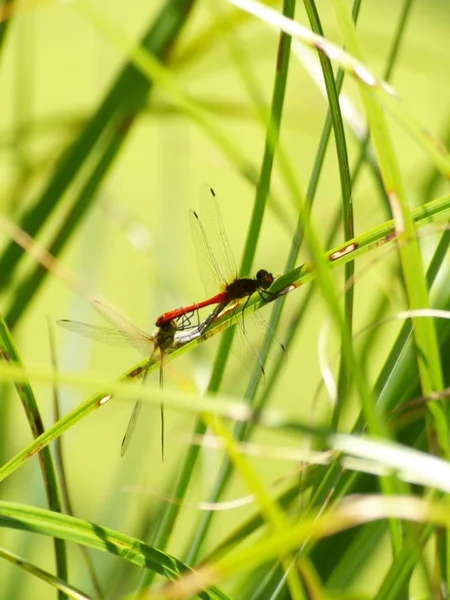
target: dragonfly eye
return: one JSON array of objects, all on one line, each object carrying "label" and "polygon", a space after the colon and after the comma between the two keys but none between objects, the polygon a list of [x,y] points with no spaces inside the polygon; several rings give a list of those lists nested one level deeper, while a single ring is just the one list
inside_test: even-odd
[{"label": "dragonfly eye", "polygon": [[256,278],[260,285],[262,287],[265,289],[269,287],[273,283],[274,279],[272,274],[267,271],[263,269],[257,272],[256,277]]}]

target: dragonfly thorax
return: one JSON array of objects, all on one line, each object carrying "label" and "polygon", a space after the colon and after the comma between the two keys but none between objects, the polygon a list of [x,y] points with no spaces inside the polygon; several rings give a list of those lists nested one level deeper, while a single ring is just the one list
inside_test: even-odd
[{"label": "dragonfly thorax", "polygon": [[266,290],[273,283],[273,276],[265,270],[259,270],[255,278],[239,278],[227,285],[226,290],[227,301],[229,302],[235,299],[238,299],[250,296],[259,290]]}]

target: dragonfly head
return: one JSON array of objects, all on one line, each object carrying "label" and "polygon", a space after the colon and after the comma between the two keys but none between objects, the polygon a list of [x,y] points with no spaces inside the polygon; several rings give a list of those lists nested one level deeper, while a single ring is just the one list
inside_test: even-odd
[{"label": "dragonfly head", "polygon": [[261,288],[265,289],[269,288],[272,284],[274,280],[274,278],[272,274],[267,271],[263,269],[257,272],[256,277],[258,283]]}]

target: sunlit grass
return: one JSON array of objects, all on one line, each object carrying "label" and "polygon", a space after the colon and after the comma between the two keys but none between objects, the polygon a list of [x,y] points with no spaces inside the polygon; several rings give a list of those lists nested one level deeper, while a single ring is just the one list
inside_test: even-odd
[{"label": "sunlit grass", "polygon": [[[1,322],[0,521],[3,533],[0,551],[0,598],[186,598],[199,593],[203,598],[368,598],[445,597],[448,584],[448,414],[449,296],[447,255],[449,232],[447,93],[435,52],[447,53],[446,10],[438,4],[391,3],[347,2],[262,4],[249,0],[215,3],[167,0],[154,7],[80,1],[30,10],[9,1],[0,32],[4,84],[1,97],[4,165],[0,249]],[[146,370],[148,360],[124,366],[125,354],[57,331],[51,358],[47,316],[99,323],[90,303],[101,294],[144,330],[152,332],[157,315],[203,298],[188,229],[187,208],[196,208],[198,191],[204,182],[217,189],[224,221],[242,276],[266,267],[277,276],[270,291],[286,293],[270,303],[255,295],[246,306],[247,315],[257,310],[288,351],[270,356],[269,338],[258,351],[269,355],[264,380],[232,359],[234,314],[229,311],[200,338],[167,352],[163,391],[158,388],[158,360],[149,366],[146,387],[126,376]],[[120,460],[120,442],[135,398],[143,399],[144,413],[128,453]],[[158,407],[163,400],[166,411],[166,453],[161,461]],[[426,64],[427,87],[417,64]],[[51,410],[53,394],[61,414]]]}]

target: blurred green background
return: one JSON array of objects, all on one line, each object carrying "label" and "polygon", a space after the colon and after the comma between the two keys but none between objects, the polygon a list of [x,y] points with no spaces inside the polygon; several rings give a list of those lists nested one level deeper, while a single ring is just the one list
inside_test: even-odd
[{"label": "blurred green background", "polygon": [[[188,210],[197,207],[202,184],[213,186],[220,200],[225,226],[239,266],[252,212],[256,187],[244,176],[244,165],[233,159],[213,133],[173,100],[176,96],[156,83],[81,221],[59,256],[64,266],[89,289],[105,296],[140,327],[151,333],[156,317],[167,310],[204,298],[189,227]],[[100,105],[126,60],[126,51],[138,41],[163,8],[164,2],[111,2],[37,3],[9,4],[13,13],[0,56],[1,212],[17,223],[36,201],[72,143]],[[258,111],[269,111],[276,65],[278,33],[225,3],[194,2],[182,30],[164,62],[172,81],[257,176],[263,155],[266,126]],[[193,429],[194,415],[166,410],[166,459],[160,462],[159,412],[155,406],[145,406],[130,451],[120,460],[120,442],[133,405],[119,397],[72,428],[63,438],[66,470],[75,516],[138,536],[145,515],[156,523],[161,516],[160,500],[170,495]],[[450,15],[445,0],[412,1],[391,81],[413,116],[444,142],[450,129],[448,82]],[[306,64],[318,63],[314,52],[294,42],[279,141],[302,191],[306,190],[329,104]],[[270,393],[269,406],[286,411],[290,416],[308,421],[312,409],[318,422],[327,414],[328,402],[323,389],[313,402],[321,382],[317,341],[328,311],[317,294],[282,362],[282,371]],[[103,324],[89,303],[51,274],[22,314],[13,331],[24,365],[50,370],[48,320],[67,318]],[[297,222],[298,205],[290,198],[278,157],[274,166],[269,199],[251,275],[261,267],[282,275]],[[377,308],[384,298],[388,313],[405,307],[394,251],[384,250],[361,258],[356,265],[355,333],[378,318]],[[134,350],[118,350],[58,329],[56,334],[58,370],[116,378],[139,359]],[[363,1],[357,29],[369,69],[382,78],[404,2]],[[448,184],[436,180],[432,162],[396,122],[387,117],[411,208],[429,199],[426,186],[433,182],[432,198],[448,192]],[[180,557],[185,551],[199,514],[197,503],[206,500],[222,455],[220,450],[204,450],[168,551]],[[203,392],[208,382],[218,343],[218,336],[167,365],[164,388],[186,392]],[[324,245],[341,199],[334,141],[330,141],[311,218]],[[3,464],[31,440],[29,429],[13,387],[2,385],[0,455]],[[391,218],[367,163],[353,189],[356,236]],[[1,485],[1,499],[46,507],[46,502],[36,456]],[[49,587],[7,563],[0,563],[0,598],[52,598]],[[52,540],[2,529],[1,545],[53,572]],[[351,165],[360,153],[357,124],[364,125],[365,117],[355,82],[347,76],[344,87],[350,119],[345,125]],[[93,555],[100,578],[116,590],[129,591],[138,575],[104,555]],[[401,326],[395,322],[380,329],[363,361],[371,383],[385,360],[385,349]],[[46,248],[67,218],[68,211],[82,183],[74,180],[37,238]],[[28,255],[2,290],[0,309],[4,316],[12,311],[22,279],[36,267]],[[308,290],[305,285],[287,296],[276,336],[284,342]],[[251,512],[252,504],[216,516],[205,551]],[[255,470],[268,485],[298,463],[266,456],[250,459]],[[249,375],[235,358],[228,362],[221,392],[242,397]],[[316,2],[327,38],[341,44],[333,10],[327,2]],[[282,448],[299,446],[295,436],[260,430],[252,440]],[[52,388],[44,383],[33,386],[47,426],[52,420]],[[86,569],[75,548],[70,548],[71,581],[88,588]],[[61,409],[66,413],[88,396],[83,391],[60,389]],[[236,499],[249,492],[236,477],[222,499]],[[378,575],[374,565],[370,582],[355,577],[351,586],[369,593]],[[335,367],[340,337],[330,334],[327,352]],[[423,238],[424,257],[433,249],[436,233]],[[302,5],[298,3],[295,20],[306,25],[308,20]],[[340,294],[344,288],[343,271],[333,274]],[[310,259],[307,249],[301,250],[296,266]],[[88,172],[102,146],[82,166]],[[10,240],[0,231],[0,255]],[[147,384],[158,389],[158,377],[155,371]],[[273,304],[258,314],[268,320]],[[340,230],[332,246],[344,241]],[[5,282],[10,273],[0,273]]]}]

